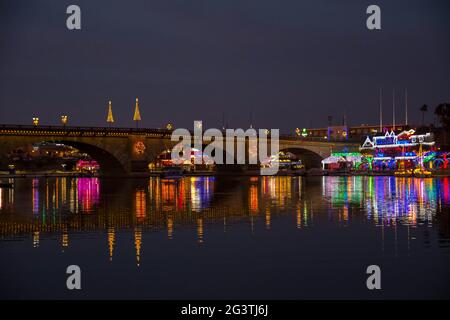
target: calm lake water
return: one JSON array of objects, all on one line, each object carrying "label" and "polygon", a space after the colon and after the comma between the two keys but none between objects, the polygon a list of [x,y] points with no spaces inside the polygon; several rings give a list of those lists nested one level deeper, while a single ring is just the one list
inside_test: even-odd
[{"label": "calm lake water", "polygon": [[[432,179],[381,177],[186,177],[177,181],[163,180],[158,178],[136,179],[60,178],[16,179],[14,189],[0,189],[0,298],[135,298],[156,299],[179,298],[275,298],[291,299],[306,298],[450,298],[450,178]],[[82,290],[70,292],[66,287],[66,267],[73,264],[80,266],[82,274]],[[366,267],[373,264],[381,266],[381,290],[369,291],[366,286]]]}]

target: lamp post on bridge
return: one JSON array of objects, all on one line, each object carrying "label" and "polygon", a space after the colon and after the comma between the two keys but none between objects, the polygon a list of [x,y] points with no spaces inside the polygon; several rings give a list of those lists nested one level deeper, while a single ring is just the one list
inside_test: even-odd
[{"label": "lamp post on bridge", "polygon": [[63,115],[62,117],[61,115],[61,121],[63,125],[64,129],[65,128],[68,121],[68,117],[67,115]]},{"label": "lamp post on bridge", "polygon": [[33,117],[33,124],[34,126],[38,126],[39,124],[39,118],[37,117]]}]

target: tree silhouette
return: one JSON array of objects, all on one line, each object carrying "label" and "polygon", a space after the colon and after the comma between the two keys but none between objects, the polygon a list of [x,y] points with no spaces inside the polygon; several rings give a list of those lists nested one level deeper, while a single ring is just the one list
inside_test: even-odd
[{"label": "tree silhouette", "polygon": [[448,130],[449,128],[450,130],[450,103],[440,103],[436,108],[434,113],[439,119],[443,127]]},{"label": "tree silhouette", "polygon": [[425,112],[429,111],[428,110],[428,105],[424,104],[420,109],[420,110],[422,113],[422,126],[424,126],[424,122]]}]

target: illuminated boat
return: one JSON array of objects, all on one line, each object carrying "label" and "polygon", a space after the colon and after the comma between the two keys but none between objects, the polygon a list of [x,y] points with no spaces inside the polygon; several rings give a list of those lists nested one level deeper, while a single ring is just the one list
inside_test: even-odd
[{"label": "illuminated boat", "polygon": [[301,160],[297,156],[290,152],[280,151],[276,155],[272,155],[261,162],[261,167],[266,168],[274,168],[272,167],[278,168],[277,171],[278,171],[277,175],[282,175],[297,176],[304,175],[306,172],[305,167]]},{"label": "illuminated boat", "polygon": [[322,165],[322,170],[330,175],[348,176],[355,174],[359,174],[364,171],[361,165],[363,161],[362,154],[357,152],[333,152],[330,156],[326,158],[321,161]]},{"label": "illuminated boat", "polygon": [[426,170],[422,168],[418,168],[413,171],[414,178],[415,177],[422,178],[431,177],[432,173],[431,171]]},{"label": "illuminated boat", "polygon": [[384,136],[376,136],[371,139],[368,137],[360,148],[360,151],[372,154],[371,167],[372,173],[380,173],[385,174],[390,173],[399,176],[428,176],[429,172],[424,168],[424,163],[428,161],[428,154],[432,154],[435,150],[435,144],[431,133],[422,134],[418,134],[412,129],[399,133],[397,136],[394,131],[386,132]]},{"label": "illuminated boat", "polygon": [[395,176],[405,177],[409,177],[413,176],[413,170],[396,170],[394,173]]}]

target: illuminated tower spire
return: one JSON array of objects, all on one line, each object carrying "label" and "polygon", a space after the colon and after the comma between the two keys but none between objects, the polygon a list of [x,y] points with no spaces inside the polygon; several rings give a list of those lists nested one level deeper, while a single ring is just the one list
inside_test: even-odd
[{"label": "illuminated tower spire", "polygon": [[136,121],[136,127],[138,127],[138,124],[140,120],[141,122],[141,117],[139,109],[139,105],[138,98],[136,98],[135,109],[133,120]]},{"label": "illuminated tower spire", "polygon": [[114,124],[114,120],[112,110],[112,104],[110,100],[109,102],[108,113],[107,117],[107,121],[110,125],[110,127],[113,122]]}]

